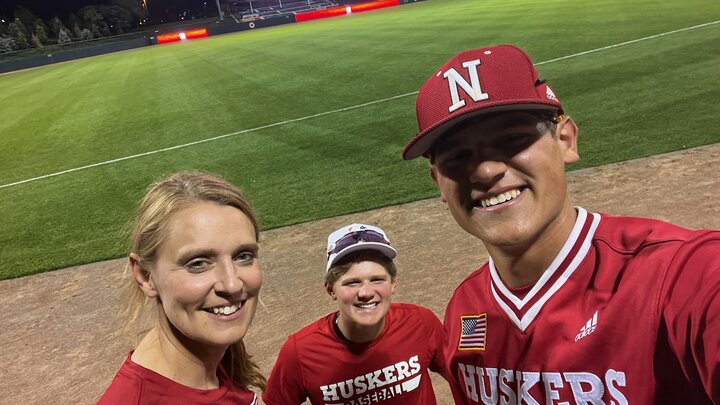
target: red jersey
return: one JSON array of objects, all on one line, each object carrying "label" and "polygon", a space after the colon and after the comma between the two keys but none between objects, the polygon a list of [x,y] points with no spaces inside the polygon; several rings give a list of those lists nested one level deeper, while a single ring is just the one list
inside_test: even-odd
[{"label": "red jersey", "polygon": [[257,405],[256,394],[246,388],[238,387],[232,383],[222,366],[218,367],[219,388],[207,390],[197,389],[185,386],[135,363],[131,359],[132,352],[130,352],[111,384],[97,403],[98,405],[163,404],[172,405],[181,404],[210,404],[243,405]]},{"label": "red jersey", "polygon": [[334,327],[335,313],[331,313],[291,335],[282,347],[262,398],[266,405],[298,405],[309,399],[313,405],[359,405],[382,404],[431,405],[436,403],[428,370],[441,371],[442,326],[439,320],[430,310],[415,305],[392,303],[385,317],[385,326],[380,335],[371,342],[360,344],[351,342],[337,333]]},{"label": "red jersey", "polygon": [[448,304],[444,324],[446,336],[444,349],[446,366],[456,404],[498,403],[549,404],[701,404],[720,403],[720,232],[707,230],[693,231],[655,220],[592,214],[578,207],[578,217],[573,230],[561,251],[535,285],[516,290],[510,289],[502,282],[491,260],[463,281]]}]

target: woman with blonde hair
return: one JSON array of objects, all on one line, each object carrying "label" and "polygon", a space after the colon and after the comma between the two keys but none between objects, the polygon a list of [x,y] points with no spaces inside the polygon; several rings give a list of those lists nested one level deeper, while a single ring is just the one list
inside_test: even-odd
[{"label": "woman with blonde hair", "polygon": [[248,387],[265,388],[265,379],[246,351],[243,340],[255,313],[262,281],[262,274],[258,259],[258,223],[249,202],[235,186],[215,176],[194,172],[179,172],[153,184],[139,206],[133,227],[132,248],[128,263],[133,277],[129,277],[128,286],[131,297],[128,312],[132,321],[137,321],[146,303],[156,304],[157,321],[128,356],[109,387],[100,399],[98,404],[193,403],[234,404],[257,404],[257,395]]}]

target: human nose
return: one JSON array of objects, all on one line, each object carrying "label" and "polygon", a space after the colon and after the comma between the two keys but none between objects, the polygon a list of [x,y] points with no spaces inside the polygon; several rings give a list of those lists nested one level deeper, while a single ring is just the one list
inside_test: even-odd
[{"label": "human nose", "polygon": [[216,275],[217,278],[215,284],[215,291],[230,294],[234,294],[240,292],[242,289],[244,284],[238,276],[238,270],[232,260],[219,262],[218,265]]},{"label": "human nose", "polygon": [[367,300],[371,299],[374,295],[374,291],[372,288],[372,286],[367,283],[363,283],[358,290],[358,298],[362,300]]},{"label": "human nose", "polygon": [[471,171],[470,180],[474,183],[493,183],[501,179],[505,174],[508,168],[506,163],[504,161],[483,158],[474,160],[471,164],[470,173]]}]

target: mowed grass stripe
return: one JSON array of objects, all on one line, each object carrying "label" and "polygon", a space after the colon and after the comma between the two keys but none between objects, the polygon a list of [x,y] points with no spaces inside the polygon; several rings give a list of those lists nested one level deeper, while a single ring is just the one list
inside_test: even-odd
[{"label": "mowed grass stripe", "polygon": [[173,146],[166,148],[123,157],[66,170],[16,182],[3,185],[0,185],[0,189],[10,187],[48,178],[71,173],[87,169],[103,166],[137,158],[144,157],[197,145],[222,139],[232,136],[239,135],[262,130],[278,126],[285,125],[324,116],[343,112],[361,108],[388,101],[404,98],[417,93],[416,92],[395,96],[358,105],[347,107],[303,117],[270,124],[259,127],[242,130],[205,139],[189,143]]},{"label": "mowed grass stripe", "polygon": [[[207,138],[208,134],[224,134],[386,97],[416,91],[431,71],[459,50],[492,43],[518,43],[539,61],[698,24],[720,14],[719,5],[708,2],[627,5],[616,1],[585,5],[556,0],[541,5],[528,1],[512,1],[507,12],[499,1],[433,0],[394,10],[226,36],[190,43],[111,55],[83,62],[108,71],[125,65],[132,72],[107,87],[95,83],[93,93],[111,89],[125,105],[117,124],[132,122],[131,126],[112,128],[113,119],[101,120],[114,137],[86,131],[82,117],[63,117],[52,124],[67,131],[55,137],[73,143],[72,129],[87,135],[73,146],[96,151],[84,164]],[[416,129],[412,96],[376,105],[253,132],[251,136],[232,137],[142,159],[131,160],[0,191],[0,209],[5,213],[0,238],[5,278],[123,255],[128,242],[119,234],[147,185],[159,175],[188,168],[217,172],[244,188],[259,212],[264,229],[434,196],[435,190],[423,161],[403,162],[399,151]],[[710,27],[538,67],[581,126],[581,165],[600,164],[719,140],[716,133],[708,136],[709,118],[720,113],[717,103],[718,72],[710,68],[718,64],[720,29]],[[57,145],[42,146],[43,134],[27,133],[23,141],[46,154],[42,159],[1,148],[0,183],[29,177],[24,168],[33,166],[40,174],[78,165],[71,160],[84,157],[51,153]],[[0,113],[0,142],[19,135],[7,131],[3,109]],[[187,111],[182,97],[194,95],[199,111]],[[38,83],[55,68],[34,69]],[[0,92],[17,85],[4,80],[12,75],[0,77]],[[615,14],[627,16],[649,15],[628,25],[626,17],[612,18]],[[77,111],[93,107],[81,100],[73,100]],[[669,108],[693,119],[670,118]],[[82,74],[97,81],[90,68]],[[360,38],[372,44],[365,49]]]},{"label": "mowed grass stripe", "polygon": [[[642,47],[630,46],[541,66],[544,75],[550,83],[558,83],[555,87],[568,111],[579,124],[581,161],[576,167],[588,167],[712,143],[720,141],[720,132],[714,129],[714,122],[720,110],[716,104],[708,101],[720,99],[720,86],[710,84],[720,80],[720,73],[716,68],[720,62],[720,29],[714,28],[680,35],[664,37],[646,43]],[[688,42],[688,34],[693,40]]]},{"label": "mowed grass stripe", "polygon": [[[20,225],[28,220],[21,211],[11,211],[5,219],[9,231],[0,235],[0,243],[4,246],[20,245],[23,250],[16,251],[25,259],[21,263],[13,262],[16,266],[40,268],[50,265],[64,267],[78,263],[115,257],[122,254],[127,247],[121,232],[144,188],[160,174],[182,169],[196,169],[222,173],[230,180],[241,185],[256,206],[264,229],[328,216],[355,206],[354,211],[362,210],[356,203],[375,205],[393,204],[416,199],[432,192],[433,186],[428,178],[418,176],[416,165],[405,164],[381,136],[370,136],[358,139],[346,138],[334,142],[330,141],[339,124],[326,118],[286,126],[278,135],[262,131],[240,143],[231,138],[217,142],[217,147],[226,150],[234,158],[210,159],[215,149],[208,144],[169,155],[169,159],[149,159],[140,166],[126,162],[86,172],[79,176],[58,177],[45,180],[40,187],[19,187],[11,193],[0,193],[0,206],[10,207],[14,198],[22,201],[38,228],[27,228]],[[350,128],[355,131],[374,131],[379,134],[387,122],[363,124],[355,113],[348,113],[345,118],[358,122]],[[371,109],[372,114],[406,109],[409,105],[401,105]],[[379,157],[358,159],[357,149],[373,150]],[[290,134],[306,130],[314,135],[304,142]],[[42,248],[22,242],[34,239]],[[8,266],[3,268],[12,271],[19,267]],[[400,182],[398,187],[387,187],[395,182]],[[314,159],[307,159],[310,152]]]}]

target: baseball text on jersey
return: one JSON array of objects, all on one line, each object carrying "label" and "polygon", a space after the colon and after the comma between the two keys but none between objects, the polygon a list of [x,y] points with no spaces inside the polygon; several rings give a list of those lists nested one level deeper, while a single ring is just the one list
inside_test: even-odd
[{"label": "baseball text on jersey", "polygon": [[421,375],[421,368],[418,355],[414,355],[406,361],[402,361],[346,380],[320,387],[326,405],[367,405],[397,397],[414,390],[419,386]]},{"label": "baseball text on jersey", "polygon": [[624,372],[609,369],[601,376],[588,372],[531,372],[499,368],[488,368],[467,364],[459,363],[457,372],[467,398],[477,403],[488,404],[568,404],[572,403],[581,404],[603,404],[605,400],[610,399],[610,403],[620,405],[629,403],[621,390],[626,387],[626,377]]}]

